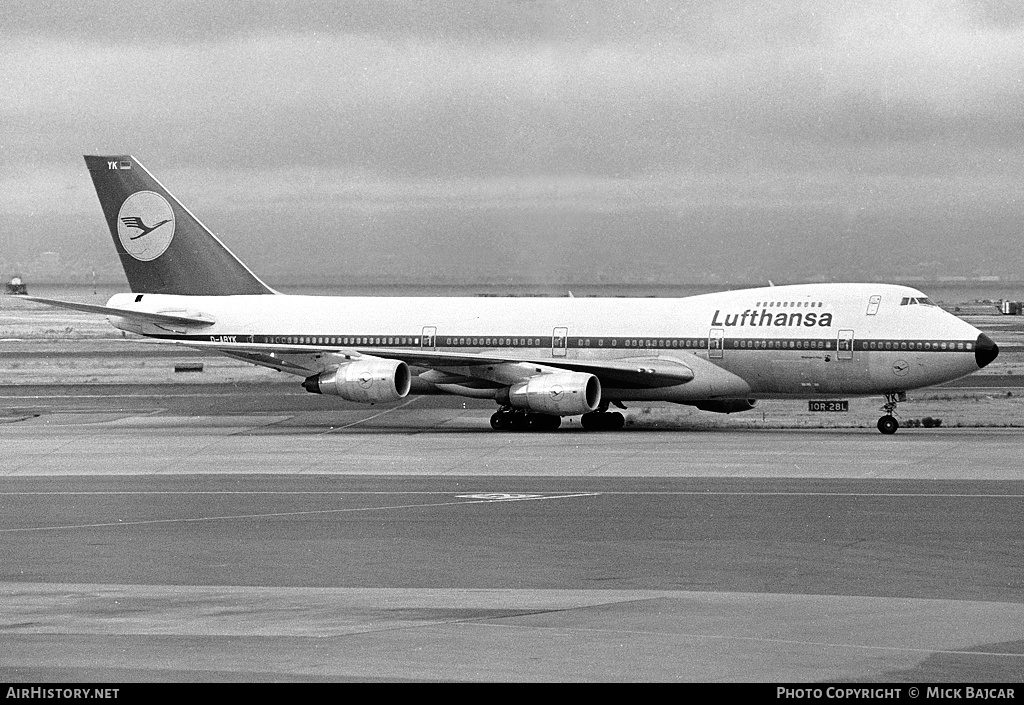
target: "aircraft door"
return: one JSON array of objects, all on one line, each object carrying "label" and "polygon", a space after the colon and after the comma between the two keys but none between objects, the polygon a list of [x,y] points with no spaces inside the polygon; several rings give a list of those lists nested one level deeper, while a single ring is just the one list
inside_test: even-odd
[{"label": "aircraft door", "polygon": [[724,340],[724,329],[718,328],[709,330],[708,345],[709,359],[719,359],[723,358]]},{"label": "aircraft door", "polygon": [[436,350],[436,327],[432,326],[422,328],[421,340],[420,342],[422,350]]},{"label": "aircraft door", "polygon": [[567,353],[567,347],[568,327],[557,327],[553,329],[552,340],[552,350],[551,348],[552,357],[566,357]]},{"label": "aircraft door", "polygon": [[868,309],[867,307],[866,315],[871,316],[876,315],[881,301],[881,295],[873,295],[869,297]]},{"label": "aircraft door", "polygon": [[839,330],[837,341],[837,360],[853,360],[854,330]]}]

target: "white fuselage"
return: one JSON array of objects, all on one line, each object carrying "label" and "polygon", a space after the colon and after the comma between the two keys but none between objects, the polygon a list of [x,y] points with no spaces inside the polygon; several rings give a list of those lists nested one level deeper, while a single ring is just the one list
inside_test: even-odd
[{"label": "white fuselage", "polygon": [[[183,312],[211,317],[215,324],[199,328],[161,326],[110,317],[115,326],[145,335],[180,340],[231,343],[331,346],[374,356],[374,350],[408,349],[492,356],[558,366],[566,361],[656,359],[679,362],[693,370],[693,379],[682,384],[652,388],[604,388],[605,400],[657,400],[681,402],[720,398],[810,398],[894,393],[945,382],[978,370],[974,347],[981,331],[927,301],[922,293],[909,287],[880,284],[810,284],[739,290],[676,299],[630,298],[464,298],[324,297],[272,295],[198,297],[149,294],[117,294],[107,305],[151,312]],[[332,354],[284,354],[290,365],[278,369],[302,375],[316,374],[333,365]],[[459,393],[458,385],[441,385],[439,391]],[[429,374],[415,391],[431,387]]]}]

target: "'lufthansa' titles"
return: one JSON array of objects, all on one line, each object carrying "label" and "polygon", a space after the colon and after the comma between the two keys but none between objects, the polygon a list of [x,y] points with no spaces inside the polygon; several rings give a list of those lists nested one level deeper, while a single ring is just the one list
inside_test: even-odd
[{"label": "'lufthansa' titles", "polygon": [[748,309],[740,313],[724,314],[719,310],[715,311],[711,325],[716,326],[733,327],[737,326],[768,327],[832,327],[833,317],[832,313],[816,312],[777,312],[765,310],[752,310]]}]

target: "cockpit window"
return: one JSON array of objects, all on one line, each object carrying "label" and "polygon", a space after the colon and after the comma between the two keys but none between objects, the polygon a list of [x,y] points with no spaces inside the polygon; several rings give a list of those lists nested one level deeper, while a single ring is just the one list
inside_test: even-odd
[{"label": "cockpit window", "polygon": [[912,305],[920,305],[935,306],[935,304],[928,297],[903,297],[900,304],[901,306]]}]

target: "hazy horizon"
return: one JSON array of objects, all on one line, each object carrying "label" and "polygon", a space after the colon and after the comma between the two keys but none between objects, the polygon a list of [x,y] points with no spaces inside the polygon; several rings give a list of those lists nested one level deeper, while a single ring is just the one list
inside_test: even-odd
[{"label": "hazy horizon", "polygon": [[7,167],[0,179],[0,264],[25,267],[43,252],[59,252],[61,262],[116,273],[118,264],[81,154],[133,154],[256,272],[270,282],[346,280],[530,283],[543,282],[766,282],[960,276],[1024,277],[1017,252],[1024,201],[1024,5],[1007,1],[701,2],[308,2],[190,3],[80,1],[70,6],[15,0],[0,8],[0,86],[4,87],[0,149]]}]

